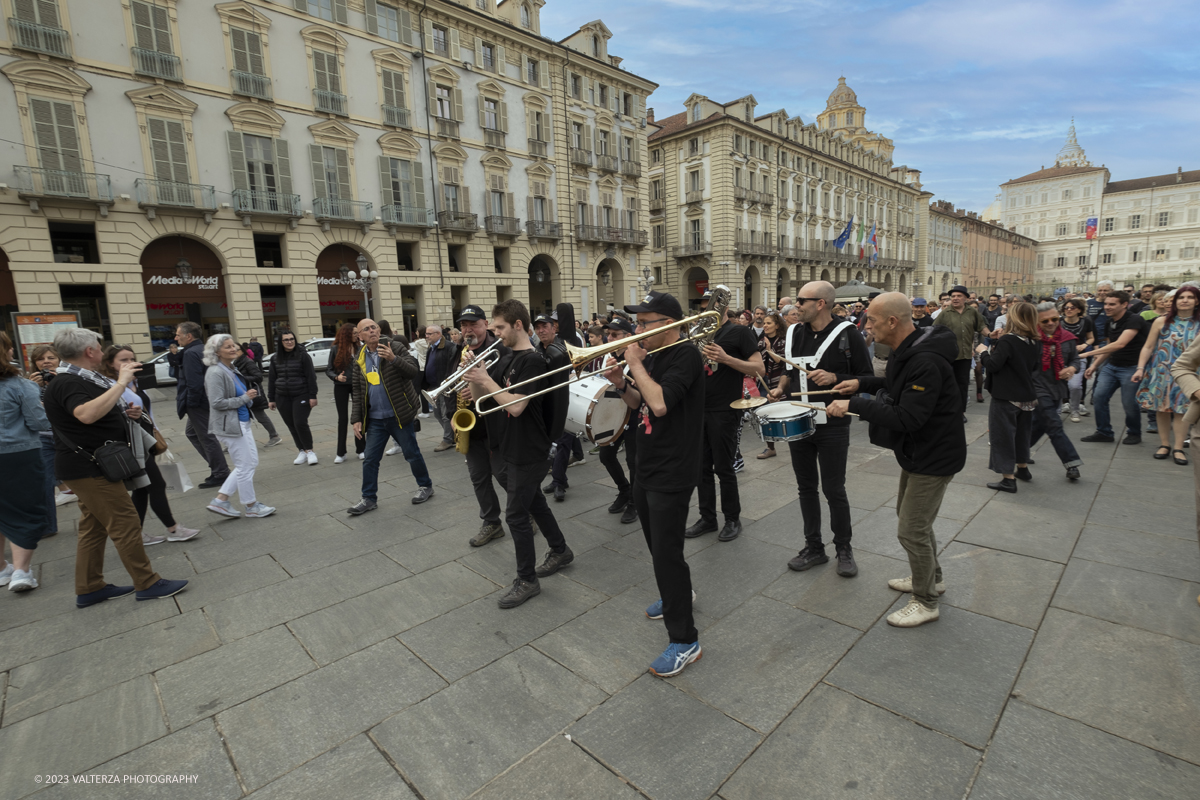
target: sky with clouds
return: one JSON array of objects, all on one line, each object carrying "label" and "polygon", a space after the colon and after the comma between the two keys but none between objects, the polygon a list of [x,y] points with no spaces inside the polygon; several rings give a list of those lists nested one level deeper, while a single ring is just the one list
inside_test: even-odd
[{"label": "sky with clouds", "polygon": [[1092,163],[1106,165],[1114,181],[1200,168],[1200,44],[1200,3],[1193,1],[1052,0],[987,3],[976,0],[840,0],[604,0],[547,0],[541,15],[542,34],[559,39],[599,16],[614,34],[609,53],[624,58],[623,67],[660,84],[648,102],[660,119],[683,110],[682,102],[695,91],[722,103],[753,93],[760,114],[783,108],[811,124],[843,73],[867,112],[867,127],[895,140],[894,162],[921,169],[925,189],[968,209],[981,210],[992,201],[1000,183],[1052,164],[1074,116],[1078,138]]}]

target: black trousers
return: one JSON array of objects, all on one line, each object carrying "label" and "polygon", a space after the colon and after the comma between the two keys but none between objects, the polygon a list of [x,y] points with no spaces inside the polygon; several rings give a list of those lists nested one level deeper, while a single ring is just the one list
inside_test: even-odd
[{"label": "black trousers", "polygon": [[176,523],[167,498],[165,481],[156,463],[155,457],[148,455],[145,461],[145,471],[150,481],[150,485],[133,490],[131,496],[140,521],[144,524],[148,504],[165,528],[172,528]]},{"label": "black trousers", "polygon": [[[334,402],[337,414],[337,456],[345,456],[347,451],[347,436],[349,412],[352,396],[352,388],[350,383],[334,383]],[[354,441],[356,455],[365,452],[365,437],[360,439],[355,436]]]},{"label": "black trousers", "polygon": [[698,487],[700,512],[703,519],[713,521],[717,519],[715,475],[720,484],[721,508],[726,520],[738,520],[740,516],[740,499],[734,463],[742,412],[730,409],[718,411],[704,411],[702,464]]},{"label": "black trousers", "polygon": [[[501,507],[493,482],[493,477],[503,486],[507,486],[506,466],[498,451],[489,450],[487,439],[471,440],[466,457],[469,476],[479,505],[481,520],[489,524],[499,524],[501,515]],[[476,425],[484,423],[478,420]]]},{"label": "black trousers", "polygon": [[968,358],[966,359],[958,359],[953,362],[953,370],[955,379],[959,387],[962,400],[962,409],[965,414],[968,403],[968,398],[972,369],[972,359]]},{"label": "black trousers", "polygon": [[308,422],[311,411],[308,398],[304,397],[278,394],[275,400],[276,406],[298,449],[307,451],[313,449],[313,437]]},{"label": "black trousers", "polygon": [[848,426],[817,425],[813,436],[788,443],[798,488],[799,504],[803,520],[806,546],[823,549],[821,525],[821,508],[818,489],[822,491],[830,508],[834,547],[841,549],[850,545],[852,534],[851,516],[845,484],[850,430]]},{"label": "black trousers", "polygon": [[200,455],[208,464],[210,472],[209,478],[222,480],[230,474],[230,469],[226,463],[220,442],[209,431],[209,410],[208,406],[194,407],[189,406],[186,411],[187,421],[185,428],[186,437]]},{"label": "black trousers", "polygon": [[1008,401],[998,400],[993,397],[989,409],[988,439],[990,444],[989,453],[989,469],[1000,474],[1013,474],[1016,464],[1027,464],[1030,453],[1034,411],[1023,411]]},{"label": "black trousers", "polygon": [[509,462],[506,466],[506,488],[507,492],[506,519],[514,542],[518,576],[528,582],[536,582],[536,554],[530,517],[534,519],[550,547],[555,553],[562,553],[567,546],[562,532],[541,490],[541,483],[550,468],[548,462],[520,465]]},{"label": "black trousers", "polygon": [[[636,433],[627,429],[618,440],[611,444],[600,448],[599,459],[616,484],[619,494],[628,495],[633,477],[635,473],[636,457]],[[618,452],[623,441],[625,445],[626,464],[628,468],[629,477],[627,478],[620,464]]]},{"label": "black trousers", "polygon": [[690,569],[684,557],[684,534],[692,490],[667,493],[644,490],[638,482],[633,485],[633,496],[646,541],[652,557],[656,581],[663,604],[663,619],[671,642],[689,644],[699,640],[693,617]]},{"label": "black trousers", "polygon": [[571,454],[582,459],[583,453],[581,441],[573,432],[565,431],[557,442],[551,474],[552,478],[551,483],[558,485],[565,489],[569,486],[566,476],[566,472]]}]

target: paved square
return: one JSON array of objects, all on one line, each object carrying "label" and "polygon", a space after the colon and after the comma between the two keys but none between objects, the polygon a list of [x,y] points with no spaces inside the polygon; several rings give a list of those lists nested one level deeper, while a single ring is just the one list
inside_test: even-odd
[{"label": "paved square", "polygon": [[[461,454],[433,452],[435,424],[419,436],[437,491],[430,503],[412,506],[413,479],[402,457],[383,459],[378,511],[356,518],[344,512],[359,497],[360,461],[333,464],[334,407],[323,401],[312,415],[319,465],[295,466],[288,448],[263,449],[255,486],[278,513],[262,520],[225,520],[206,512],[207,492],[169,495],[179,522],[203,530],[193,542],[153,546],[146,552],[163,576],[188,578],[189,589],[167,602],[120,600],[77,611],[73,604],[75,505],[58,508],[61,534],[40,544],[34,562],[42,588],[24,595],[0,592],[0,798],[162,798],[163,786],[47,786],[38,775],[196,774],[197,783],[172,785],[171,798],[386,798],[754,800],[786,797],[1023,798],[1189,798],[1200,781],[1200,555],[1193,526],[1191,472],[1150,458],[1151,449],[1080,443],[1084,480],[1068,484],[1049,447],[1039,448],[1033,481],[1009,496],[987,491],[986,405],[971,404],[968,465],[952,484],[935,526],[947,585],[940,621],[915,630],[891,629],[882,618],[903,600],[885,581],[909,573],[895,534],[895,458],[868,443],[864,424],[852,426],[848,487],[860,575],[840,579],[833,563],[796,574],[785,565],[803,543],[788,448],[761,462],[756,432],[744,429],[744,534],[729,544],[709,535],[687,542],[704,657],[674,680],[656,680],[645,669],[668,642],[663,626],[643,613],[658,595],[641,527],[606,511],[616,491],[594,454],[572,469],[566,502],[550,504],[577,556],[574,564],[542,582],[542,594],[521,608],[501,611],[494,601],[515,573],[511,536],[471,548],[480,521]],[[174,419],[165,432],[194,477],[204,468]],[[111,546],[105,559],[108,581],[127,579]],[[1091,430],[1068,425],[1073,439]]]}]

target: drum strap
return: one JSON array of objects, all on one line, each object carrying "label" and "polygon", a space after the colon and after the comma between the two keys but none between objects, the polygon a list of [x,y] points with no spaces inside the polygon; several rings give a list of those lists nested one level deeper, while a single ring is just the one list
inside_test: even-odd
[{"label": "drum strap", "polygon": [[[854,327],[853,323],[846,321],[841,321],[834,326],[829,335],[821,345],[813,356],[797,356],[793,354],[793,334],[800,324],[790,326],[787,332],[785,351],[788,358],[803,364],[810,369],[815,368],[820,362],[828,348],[844,333],[846,329]],[[788,364],[786,369],[790,372],[798,372],[797,379],[799,386],[799,391],[807,391],[807,375]]]}]

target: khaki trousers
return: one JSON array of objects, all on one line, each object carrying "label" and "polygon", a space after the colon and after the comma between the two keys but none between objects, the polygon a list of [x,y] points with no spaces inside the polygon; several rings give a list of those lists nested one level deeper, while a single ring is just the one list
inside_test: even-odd
[{"label": "khaki trousers", "polygon": [[131,577],[137,590],[143,590],[153,585],[161,577],[152,569],[141,539],[142,525],[133,502],[123,483],[114,483],[102,478],[87,478],[64,481],[78,497],[78,502],[82,516],[79,520],[75,585],[77,596],[104,589],[106,583],[103,573],[105,544],[110,537],[125,568]]},{"label": "khaki trousers", "polygon": [[937,555],[937,546],[933,526],[947,487],[954,476],[934,476],[911,473],[902,470],[897,501],[898,539],[908,555],[912,577],[913,597],[929,608],[937,608],[939,598],[934,584],[944,579]]}]

